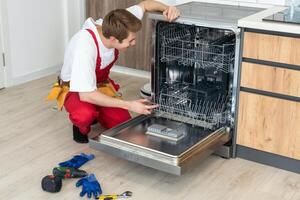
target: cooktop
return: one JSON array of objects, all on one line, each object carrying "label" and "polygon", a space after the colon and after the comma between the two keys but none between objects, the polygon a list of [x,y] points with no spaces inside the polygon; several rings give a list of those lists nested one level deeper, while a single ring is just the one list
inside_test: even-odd
[{"label": "cooktop", "polygon": [[287,23],[300,24],[300,8],[297,8],[293,10],[288,8],[280,12],[274,14],[265,18],[262,19],[265,21],[271,21],[276,22]]}]

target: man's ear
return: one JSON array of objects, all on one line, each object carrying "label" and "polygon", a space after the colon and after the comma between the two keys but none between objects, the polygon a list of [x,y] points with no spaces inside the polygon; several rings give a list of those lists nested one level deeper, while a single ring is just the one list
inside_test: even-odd
[{"label": "man's ear", "polygon": [[109,40],[111,40],[109,41],[114,43],[119,41],[118,40],[118,39],[113,36],[110,36]]}]

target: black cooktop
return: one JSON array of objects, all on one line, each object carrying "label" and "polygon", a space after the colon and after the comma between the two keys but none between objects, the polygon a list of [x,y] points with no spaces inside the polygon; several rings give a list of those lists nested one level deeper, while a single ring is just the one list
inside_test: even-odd
[{"label": "black cooktop", "polygon": [[299,7],[293,10],[292,10],[289,8],[282,11],[274,14],[265,18],[263,18],[264,21],[268,21],[279,22],[285,23],[300,24],[300,9]]}]

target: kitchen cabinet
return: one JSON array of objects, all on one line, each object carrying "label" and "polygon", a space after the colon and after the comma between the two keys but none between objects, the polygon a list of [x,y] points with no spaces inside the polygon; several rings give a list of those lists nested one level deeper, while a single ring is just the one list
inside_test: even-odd
[{"label": "kitchen cabinet", "polygon": [[266,32],[251,30],[246,29],[244,35],[240,82],[237,134],[237,145],[261,151],[270,153],[292,159],[300,160],[300,79],[300,36],[294,35],[283,34],[275,32]]},{"label": "kitchen cabinet", "polygon": [[[142,21],[143,26],[141,31],[137,35],[137,41],[135,46],[127,49],[126,52],[120,52],[120,56],[117,62],[117,65],[136,69],[150,71],[151,58],[153,54],[151,46],[152,38],[152,26],[150,22],[145,15]],[[137,4],[143,0],[86,0],[86,11],[87,17],[92,17],[93,19],[104,18],[105,15],[112,10],[119,8],[126,8],[131,6]]]},{"label": "kitchen cabinet", "polygon": [[265,91],[287,95],[298,97],[300,97],[300,70],[285,69],[277,67],[258,64],[252,63],[244,62],[242,63],[241,82],[241,86],[244,87]]},{"label": "kitchen cabinet", "polygon": [[244,40],[243,57],[255,59],[275,62],[298,65],[300,69],[300,36],[297,38],[285,36],[274,35],[258,33],[249,32],[245,32],[244,36]]},{"label": "kitchen cabinet", "polygon": [[266,96],[244,92],[240,92],[240,101],[239,110],[237,144],[267,152],[300,160],[300,128],[299,124],[300,120],[300,103]]}]

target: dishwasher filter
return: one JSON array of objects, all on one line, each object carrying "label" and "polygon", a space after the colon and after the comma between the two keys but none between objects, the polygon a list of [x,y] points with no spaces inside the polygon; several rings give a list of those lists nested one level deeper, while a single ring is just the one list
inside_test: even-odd
[{"label": "dishwasher filter", "polygon": [[165,126],[158,124],[153,124],[147,128],[147,130],[146,134],[154,136],[165,139],[171,141],[178,142],[182,139],[183,139],[186,134],[185,133],[183,129],[182,131],[182,126],[178,126],[175,128],[170,128],[169,126]]}]

